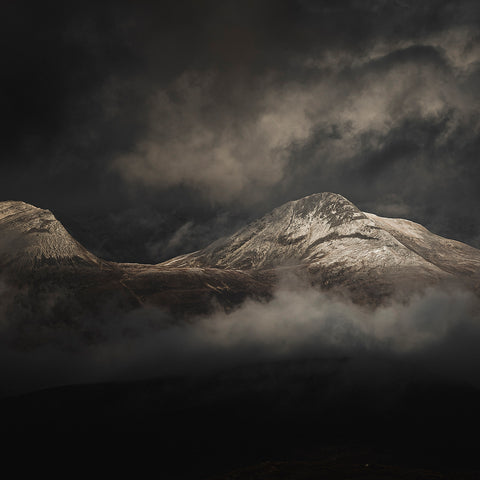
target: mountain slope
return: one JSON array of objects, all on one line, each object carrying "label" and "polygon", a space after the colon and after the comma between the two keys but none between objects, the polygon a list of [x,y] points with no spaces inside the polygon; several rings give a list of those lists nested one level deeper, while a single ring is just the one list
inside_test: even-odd
[{"label": "mountain slope", "polygon": [[[74,299],[77,313],[85,308],[99,312],[107,305],[115,305],[122,309],[130,309],[152,303],[180,316],[208,313],[216,304],[228,309],[249,298],[270,298],[283,271],[287,270],[319,288],[346,292],[354,301],[377,305],[393,295],[408,296],[435,285],[457,283],[478,289],[480,274],[480,251],[466,245],[434,235],[423,227],[407,220],[383,218],[363,212],[339,194],[320,193],[287,203],[228,237],[219,240],[202,250],[178,257],[157,265],[108,262],[98,258],[73,239],[52,213],[21,202],[0,202],[0,273],[7,273],[4,279],[17,278],[19,286],[29,285],[27,301],[37,302],[38,291],[58,290],[54,297],[65,297],[64,292]],[[45,311],[52,312],[50,295],[46,300]],[[67,304],[59,314],[62,318],[69,315]]]},{"label": "mountain slope", "polygon": [[240,230],[228,238],[221,239],[202,250],[166,261],[161,265],[170,266],[207,266],[223,268],[252,269],[274,268],[278,266],[320,263],[327,265],[338,262],[347,263],[355,263],[359,269],[371,266],[397,266],[401,268],[406,266],[422,264],[427,270],[440,274],[438,267],[407,247],[379,223],[363,212],[342,196],[331,193],[321,193],[290,202],[274,210],[270,213]]},{"label": "mountain slope", "polygon": [[50,211],[41,209],[20,201],[7,201],[0,203],[0,266],[17,269],[40,266],[46,264],[61,264],[91,266],[97,266],[102,262],[98,258],[73,239],[63,226]]},{"label": "mountain slope", "polygon": [[100,323],[104,315],[108,317],[149,304],[161,307],[175,316],[185,316],[206,313],[219,304],[228,310],[248,297],[263,298],[270,296],[274,281],[273,274],[254,274],[234,270],[228,271],[211,268],[167,268],[162,266],[109,262],[96,257],[73,238],[49,210],[44,210],[20,201],[0,201],[0,289],[0,321],[4,311],[19,324],[29,324],[25,331],[36,331],[40,324],[58,325],[68,323],[82,329],[86,318],[98,317]]},{"label": "mountain slope", "polygon": [[409,220],[394,218],[385,218],[366,212],[366,216],[372,220],[381,228],[387,231],[406,247],[421,256],[428,261],[445,271],[457,275],[464,275],[479,278],[480,272],[480,250],[458,241],[444,238],[429,231],[423,226]]},{"label": "mountain slope", "polygon": [[404,220],[387,219],[363,212],[342,196],[334,193],[320,193],[287,203],[228,237],[217,241],[202,250],[174,258],[160,265],[171,267],[211,267],[228,269],[259,270],[290,266],[294,266],[307,273],[312,282],[326,288],[345,287],[359,299],[370,297],[384,298],[396,291],[411,292],[444,282],[465,283],[473,276],[478,276],[480,269],[480,251],[461,243],[439,237],[420,226]]},{"label": "mountain slope", "polygon": [[327,193],[313,195],[285,204],[243,228],[230,237],[221,239],[202,250],[166,261],[162,265],[177,266],[201,266],[208,265],[223,268],[253,269],[272,268],[280,265],[312,262],[324,256],[325,250],[322,244],[345,239],[373,239],[379,237],[376,226],[366,216],[343,196]]}]

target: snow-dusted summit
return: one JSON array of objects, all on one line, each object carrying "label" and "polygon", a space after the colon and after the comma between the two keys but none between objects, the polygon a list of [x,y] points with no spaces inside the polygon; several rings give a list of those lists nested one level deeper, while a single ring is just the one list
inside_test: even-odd
[{"label": "snow-dusted summit", "polygon": [[41,209],[20,201],[5,201],[0,203],[0,266],[18,269],[39,266],[43,264],[98,265],[100,260],[87,250],[75,240],[71,236],[50,211]]},{"label": "snow-dusted summit", "polygon": [[[76,241],[50,212],[22,202],[0,202],[0,272],[27,273],[19,276],[39,286],[46,280],[63,288],[68,286],[81,303],[101,305],[108,296],[110,303],[118,300],[128,308],[147,303],[153,303],[182,314],[208,312],[213,300],[229,308],[248,297],[269,298],[285,268],[300,275],[321,289],[335,289],[350,295],[354,301],[378,304],[398,293],[402,298],[439,284],[461,284],[480,293],[480,251],[461,243],[434,235],[423,227],[407,220],[384,218],[362,211],[342,196],[334,193],[320,193],[287,203],[228,237],[220,239],[202,250],[177,257],[157,265],[130,264],[107,262],[96,257]],[[40,275],[32,275],[40,269]]]},{"label": "snow-dusted summit", "polygon": [[287,203],[228,237],[220,239],[202,250],[171,259],[161,265],[181,267],[213,267],[229,269],[258,270],[284,266],[300,266],[314,276],[318,282],[326,286],[341,284],[354,289],[360,286],[386,285],[392,289],[401,284],[410,288],[429,285],[460,276],[478,276],[480,271],[480,251],[464,244],[435,235],[419,225],[405,220],[384,218],[363,212],[342,196],[334,193],[320,193]]},{"label": "snow-dusted summit", "polygon": [[[340,241],[354,245],[359,240],[375,239],[382,236],[377,226],[356,207],[342,196],[330,193],[321,193],[312,195],[283,205],[238,231],[230,237],[221,239],[213,243],[205,249],[164,262],[165,265],[188,266],[210,265],[223,268],[250,269],[270,268],[281,265],[311,262],[324,257],[332,244]],[[389,240],[383,235],[384,242]]]}]

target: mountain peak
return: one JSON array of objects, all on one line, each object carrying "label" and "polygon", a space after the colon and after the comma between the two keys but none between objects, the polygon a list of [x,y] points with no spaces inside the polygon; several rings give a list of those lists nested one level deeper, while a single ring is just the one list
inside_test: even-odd
[{"label": "mountain peak", "polygon": [[278,212],[281,216],[285,210],[291,210],[292,214],[298,217],[302,217],[308,220],[314,217],[319,217],[333,228],[342,224],[361,219],[368,218],[356,206],[340,194],[327,192],[313,194],[287,203],[277,209],[273,210],[272,213]]},{"label": "mountain peak", "polygon": [[178,266],[197,266],[208,265],[223,268],[250,269],[269,268],[281,265],[311,262],[324,257],[331,244],[340,240],[350,243],[354,240],[381,240],[382,244],[396,242],[391,235],[380,230],[375,223],[343,196],[333,193],[325,192],[315,194],[289,202],[279,207],[235,233],[231,237],[218,240],[203,250],[164,262],[165,265]]},{"label": "mountain peak", "polygon": [[341,195],[326,192],[313,195],[286,203],[228,237],[220,239],[203,249],[156,265],[116,264],[100,260],[75,241],[51,212],[19,201],[0,202],[0,272],[14,273],[31,281],[39,276],[31,275],[40,266],[41,278],[57,279],[62,287],[67,278],[74,292],[82,284],[81,292],[89,299],[91,294],[100,301],[103,295],[112,295],[112,302],[119,298],[126,309],[146,301],[180,312],[209,312],[211,298],[215,298],[223,305],[230,306],[250,295],[258,299],[269,296],[279,277],[274,267],[288,267],[305,276],[311,284],[327,289],[339,289],[350,293],[354,301],[379,304],[397,292],[401,297],[444,282],[450,286],[453,282],[477,289],[480,281],[480,251],[461,243],[434,235],[422,226],[406,220],[384,218],[363,212]]},{"label": "mountain peak", "polygon": [[98,264],[98,259],[72,238],[63,226],[49,210],[42,209],[21,201],[5,201],[0,203],[0,227],[2,234],[0,241],[0,264],[4,266],[12,264],[15,268],[22,267],[29,267],[54,262],[73,264]]},{"label": "mountain peak", "polygon": [[422,227],[406,220],[396,219],[387,219],[363,212],[344,197],[335,193],[325,192],[312,195],[286,203],[228,237],[217,241],[202,250],[178,257],[163,263],[162,265],[180,267],[213,267],[229,269],[261,270],[281,266],[303,266],[312,276],[313,281],[327,287],[334,285],[343,285],[354,291],[373,289],[373,295],[387,295],[401,284],[407,289],[415,289],[453,278],[452,276],[478,276],[480,265],[480,252],[463,244],[438,237]]}]

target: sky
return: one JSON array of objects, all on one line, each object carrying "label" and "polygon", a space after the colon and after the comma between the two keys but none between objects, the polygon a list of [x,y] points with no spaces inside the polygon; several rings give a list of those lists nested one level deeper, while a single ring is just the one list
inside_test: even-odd
[{"label": "sky", "polygon": [[4,2],[0,32],[2,60],[0,200],[22,200],[52,211],[85,246],[104,258],[121,261],[155,262],[202,247],[285,202],[324,190],[342,194],[364,211],[415,220],[437,233],[480,247],[478,213],[480,206],[480,3],[473,1],[352,0],[348,1],[279,0],[237,1],[115,1],[96,2],[80,1]]}]

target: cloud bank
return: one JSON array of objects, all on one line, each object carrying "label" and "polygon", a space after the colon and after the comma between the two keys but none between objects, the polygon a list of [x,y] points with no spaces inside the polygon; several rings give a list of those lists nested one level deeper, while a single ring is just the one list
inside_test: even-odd
[{"label": "cloud bank", "polygon": [[118,381],[177,376],[195,377],[245,366],[254,369],[256,364],[307,360],[348,359],[348,372],[354,382],[364,382],[366,388],[385,368],[394,378],[401,371],[422,372],[429,377],[466,382],[479,388],[480,360],[477,347],[480,337],[480,313],[478,299],[469,293],[461,291],[449,292],[432,290],[404,304],[394,303],[374,310],[356,305],[304,286],[289,282],[279,288],[272,301],[266,303],[247,301],[238,309],[228,314],[221,312],[186,323],[173,322],[165,313],[155,308],[146,308],[100,322],[93,319],[90,325],[99,329],[98,341],[88,344],[79,342],[75,329],[68,325],[63,329],[58,325],[43,326],[54,330],[49,343],[25,349],[5,344],[7,326],[4,320],[0,375],[3,394],[63,384]]}]

